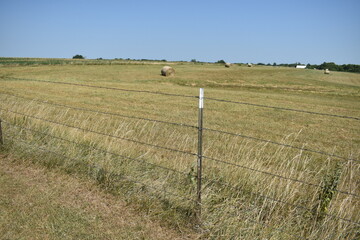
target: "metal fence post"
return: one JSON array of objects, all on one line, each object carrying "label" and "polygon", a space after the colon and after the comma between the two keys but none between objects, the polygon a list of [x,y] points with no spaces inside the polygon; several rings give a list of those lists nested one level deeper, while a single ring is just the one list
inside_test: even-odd
[{"label": "metal fence post", "polygon": [[0,144],[3,145],[4,144],[3,140],[2,129],[2,123],[1,125],[2,122],[0,118]]},{"label": "metal fence post", "polygon": [[202,180],[202,141],[203,121],[203,116],[204,96],[204,89],[200,88],[199,98],[199,102],[198,123],[198,149],[197,170],[197,211],[198,217],[200,220],[201,214],[201,200]]}]

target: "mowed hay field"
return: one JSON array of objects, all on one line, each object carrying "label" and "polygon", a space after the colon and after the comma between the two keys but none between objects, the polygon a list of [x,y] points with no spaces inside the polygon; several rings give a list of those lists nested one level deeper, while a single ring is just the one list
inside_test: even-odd
[{"label": "mowed hay field", "polygon": [[[265,66],[248,67],[237,65],[227,68],[218,64],[122,62],[118,64],[96,65],[85,60],[79,64],[18,66],[8,65],[0,66],[0,103],[4,140],[2,151],[33,163],[63,170],[68,173],[87,177],[108,191],[179,231],[194,229],[205,239],[357,239],[360,235],[360,161],[360,74],[336,72],[326,75],[321,71]],[[203,143],[203,174],[201,220],[197,219],[196,190],[198,95],[200,86],[205,90]],[[177,71],[174,77],[164,77],[159,74],[163,65],[170,65]],[[169,95],[157,94],[153,92],[165,93]],[[302,110],[306,112],[288,110]]]}]

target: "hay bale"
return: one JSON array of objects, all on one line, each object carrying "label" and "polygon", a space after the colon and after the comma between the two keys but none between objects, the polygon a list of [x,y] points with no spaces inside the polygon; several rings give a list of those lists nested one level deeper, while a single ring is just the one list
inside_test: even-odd
[{"label": "hay bale", "polygon": [[164,76],[171,76],[175,74],[175,71],[172,67],[168,66],[164,66],[161,70],[161,75]]},{"label": "hay bale", "polygon": [[252,64],[250,63],[247,64],[248,67],[252,67]]},{"label": "hay bale", "polygon": [[225,67],[230,68],[231,64],[232,63],[225,63]]},{"label": "hay bale", "polygon": [[324,72],[324,74],[330,74],[330,71],[327,69],[325,69]]}]

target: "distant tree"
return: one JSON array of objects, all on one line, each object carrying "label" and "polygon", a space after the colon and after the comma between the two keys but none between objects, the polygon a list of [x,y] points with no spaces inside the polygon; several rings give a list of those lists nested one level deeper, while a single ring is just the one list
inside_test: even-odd
[{"label": "distant tree", "polygon": [[78,55],[73,56],[73,59],[83,59],[85,58],[81,55],[77,54]]},{"label": "distant tree", "polygon": [[274,61],[273,66],[277,66],[276,61],[275,63]]},{"label": "distant tree", "polygon": [[215,63],[223,64],[227,63],[223,60],[219,60]]},{"label": "distant tree", "polygon": [[360,65],[350,64],[345,64],[343,65],[342,66],[342,70],[344,71],[351,72],[355,72],[360,73]]},{"label": "distant tree", "polygon": [[190,62],[196,63],[198,61],[196,59],[192,59]]},{"label": "distant tree", "polygon": [[331,71],[335,71],[342,70],[338,68],[340,67],[333,62],[325,62],[323,63],[318,67],[321,69],[329,69]]}]

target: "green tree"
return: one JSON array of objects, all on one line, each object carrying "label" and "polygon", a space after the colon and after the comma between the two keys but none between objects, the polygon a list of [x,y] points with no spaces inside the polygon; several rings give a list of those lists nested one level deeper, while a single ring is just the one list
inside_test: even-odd
[{"label": "green tree", "polygon": [[331,71],[338,71],[339,69],[338,70],[338,65],[337,65],[333,62],[326,62],[322,63],[319,67],[321,69],[329,69]]},{"label": "green tree", "polygon": [[82,55],[76,54],[78,55],[73,56],[73,59],[85,59]]}]

